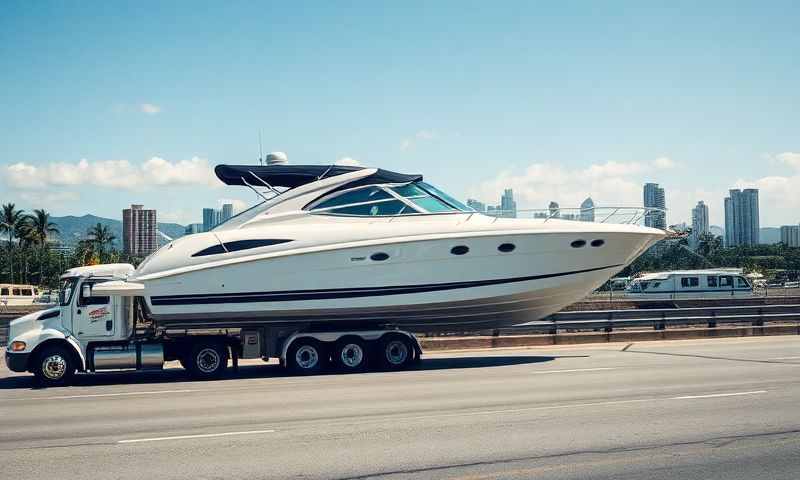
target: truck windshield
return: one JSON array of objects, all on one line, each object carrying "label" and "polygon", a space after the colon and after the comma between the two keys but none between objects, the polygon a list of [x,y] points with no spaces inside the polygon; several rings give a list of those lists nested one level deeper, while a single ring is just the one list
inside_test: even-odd
[{"label": "truck windshield", "polygon": [[62,280],[60,287],[60,291],[59,300],[61,306],[66,306],[70,304],[78,279],[76,278],[68,278]]}]

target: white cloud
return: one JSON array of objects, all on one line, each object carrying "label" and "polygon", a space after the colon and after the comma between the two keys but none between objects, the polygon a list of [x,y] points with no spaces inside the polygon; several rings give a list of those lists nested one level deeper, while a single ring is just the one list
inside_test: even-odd
[{"label": "white cloud", "polygon": [[800,170],[800,153],[790,152],[785,152],[777,155],[776,154],[776,158],[781,162],[789,166]]},{"label": "white cloud", "polygon": [[143,103],[139,105],[140,111],[148,115],[154,115],[158,114],[162,111],[162,107],[158,105],[150,103]]},{"label": "white cloud", "polygon": [[126,160],[115,160],[93,161],[82,159],[76,163],[58,162],[37,166],[21,162],[4,166],[6,181],[11,187],[24,190],[41,189],[51,186],[74,186],[85,185],[108,188],[132,190],[143,189],[153,186],[190,185],[219,186],[211,167],[205,159],[195,157],[189,160],[183,160],[173,163],[158,157],[152,157],[139,166],[135,165]]},{"label": "white cloud", "polygon": [[411,137],[407,138],[402,141],[400,146],[402,150],[409,150],[415,147],[419,143],[433,140],[439,137],[439,136],[436,132],[428,130],[420,130]]},{"label": "white cloud", "polygon": [[653,166],[659,169],[671,169],[677,167],[677,163],[668,157],[658,157],[653,162]]},{"label": "white cloud", "polygon": [[335,163],[336,165],[351,166],[361,166],[361,163],[357,160],[350,157],[343,157],[338,159]]}]

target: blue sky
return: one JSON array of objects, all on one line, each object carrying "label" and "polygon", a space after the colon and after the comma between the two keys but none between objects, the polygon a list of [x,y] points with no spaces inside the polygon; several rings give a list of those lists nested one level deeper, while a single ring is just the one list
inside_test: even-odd
[{"label": "blue sky", "polygon": [[286,151],[291,163],[330,163],[347,157],[365,165],[426,174],[426,178],[457,195],[497,203],[503,187],[513,186],[522,208],[544,208],[550,200],[573,206],[590,194],[599,205],[641,204],[641,183],[654,180],[666,188],[670,222],[689,220],[691,206],[701,199],[710,205],[712,223],[722,223],[722,199],[728,187],[761,187],[761,226],[800,222],[800,90],[798,2],[672,2],[666,7],[640,2],[112,2],[5,2],[0,5],[0,202],[12,201],[27,209],[45,207],[55,215],[92,213],[117,219],[130,202],[158,208],[161,221],[200,221],[200,209],[230,198],[252,204],[251,192],[215,186],[208,169],[219,163],[251,163],[257,160],[259,131],[266,151]]}]

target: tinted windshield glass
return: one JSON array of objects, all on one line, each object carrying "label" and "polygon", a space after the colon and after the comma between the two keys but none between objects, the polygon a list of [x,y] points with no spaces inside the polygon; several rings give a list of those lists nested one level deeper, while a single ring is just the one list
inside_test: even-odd
[{"label": "tinted windshield glass", "polygon": [[317,209],[321,209],[344,205],[359,203],[391,198],[389,194],[383,190],[377,187],[369,187],[344,193],[320,203],[313,208]]},{"label": "tinted windshield glass", "polygon": [[70,278],[62,280],[60,288],[60,296],[59,298],[61,306],[69,305],[77,282],[77,278]]},{"label": "tinted windshield glass", "polygon": [[456,199],[448,194],[442,191],[434,186],[424,182],[418,182],[418,186],[419,185],[431,194],[436,197],[444,201],[457,210],[469,212],[474,210]]},{"label": "tinted windshield glass", "polygon": [[393,191],[419,206],[427,212],[431,213],[456,211],[456,209],[444,202],[438,198],[432,196],[426,191],[415,184],[409,184],[403,186],[391,188]]},{"label": "tinted windshield glass", "polygon": [[330,213],[346,215],[371,216],[382,216],[417,213],[399,200],[388,201],[357,205],[330,210]]}]

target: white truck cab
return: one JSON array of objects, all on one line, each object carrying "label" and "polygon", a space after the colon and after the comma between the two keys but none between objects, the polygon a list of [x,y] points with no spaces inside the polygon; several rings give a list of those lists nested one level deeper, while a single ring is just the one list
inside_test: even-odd
[{"label": "white truck cab", "polygon": [[31,371],[44,382],[66,381],[76,370],[94,369],[97,358],[91,358],[90,346],[94,343],[125,342],[130,338],[133,325],[132,308],[133,303],[131,297],[113,296],[92,296],[92,287],[98,283],[127,278],[135,269],[130,264],[109,264],[69,269],[61,278],[60,294],[57,307],[31,313],[12,321],[9,326],[9,343],[6,353],[6,363],[12,371]]}]

